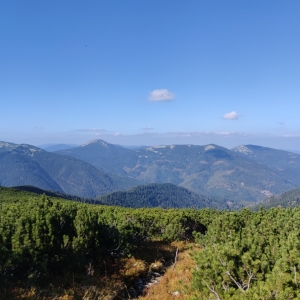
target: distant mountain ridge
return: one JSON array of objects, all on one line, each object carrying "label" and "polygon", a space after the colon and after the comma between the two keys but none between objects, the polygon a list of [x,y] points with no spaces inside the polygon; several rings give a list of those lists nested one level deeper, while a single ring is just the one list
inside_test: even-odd
[{"label": "distant mountain ridge", "polygon": [[256,161],[277,169],[277,170],[286,172],[290,171],[298,173],[300,172],[300,155],[292,152],[265,147],[254,145],[239,145],[231,150],[235,152],[245,156],[252,159]]},{"label": "distant mountain ridge", "polygon": [[153,182],[160,183],[170,183],[184,187],[194,192],[214,197],[231,199],[235,201],[259,201],[270,195],[294,188],[300,185],[300,170],[288,168],[286,174],[269,163],[260,161],[251,156],[213,144],[203,146],[191,145],[178,145],[156,146],[130,150],[125,148],[107,143],[101,140],[95,140],[76,148],[55,152],[59,154],[68,155],[86,161],[104,171],[137,180],[144,184]]},{"label": "distant mountain ridge", "polygon": [[62,193],[76,195],[82,197],[95,197],[110,192],[118,190],[125,190],[138,184],[134,180],[127,178],[121,178],[116,175],[110,175],[83,161],[67,156],[55,154],[30,145],[24,144],[19,145],[5,142],[0,142],[0,185],[8,187],[15,186],[31,185],[46,190],[58,191]]},{"label": "distant mountain ridge", "polygon": [[300,155],[286,151],[251,145],[240,146],[230,150],[214,144],[201,146],[193,145],[176,145],[156,146],[134,149],[130,149],[117,145],[110,144],[102,140],[94,140],[77,147],[54,152],[48,152],[34,146],[23,144],[19,145],[0,141],[0,185],[7,186],[33,185],[45,190],[50,190],[81,197],[92,198],[116,191],[124,191],[136,186],[151,183],[170,183],[187,189],[198,194],[204,195],[214,199],[227,199],[240,204],[246,204],[250,202],[262,201],[265,197],[280,193],[300,186]]},{"label": "distant mountain ridge", "polygon": [[[60,154],[70,156],[87,162],[95,166],[100,169],[110,173],[114,173],[122,176],[126,176],[126,172],[117,172],[121,165],[127,154],[132,153],[133,150],[117,145],[107,143],[102,140],[93,140],[74,148],[59,151],[55,151],[56,154]],[[114,168],[115,163],[118,169]]]},{"label": "distant mountain ridge", "polygon": [[49,145],[45,145],[37,146],[40,148],[49,152],[53,152],[56,151],[63,150],[71,148],[78,147],[78,145],[76,144],[47,144]]}]

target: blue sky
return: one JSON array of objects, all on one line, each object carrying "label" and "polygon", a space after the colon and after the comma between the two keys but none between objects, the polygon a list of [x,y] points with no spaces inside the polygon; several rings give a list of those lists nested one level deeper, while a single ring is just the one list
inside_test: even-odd
[{"label": "blue sky", "polygon": [[1,105],[0,140],[38,145],[49,143],[83,143],[93,139],[103,139],[112,143],[128,145],[186,144],[204,144],[213,143],[228,147],[244,144],[256,144],[283,149],[300,150],[300,1],[229,1],[123,0],[99,1],[63,1],[18,0],[12,1],[2,1],[0,5],[0,101]]}]

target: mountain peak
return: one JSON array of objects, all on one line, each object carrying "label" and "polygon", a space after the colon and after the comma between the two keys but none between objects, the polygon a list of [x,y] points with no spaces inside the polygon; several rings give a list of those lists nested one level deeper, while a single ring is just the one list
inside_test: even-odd
[{"label": "mountain peak", "polygon": [[5,142],[1,141],[0,144],[0,152],[11,151],[17,151],[21,152],[32,153],[39,151],[43,151],[43,150],[37,147],[31,145],[25,144],[17,144]]},{"label": "mountain peak", "polygon": [[91,144],[99,144],[105,147],[108,147],[108,143],[100,139],[95,139],[93,140],[92,140],[88,142],[81,145],[80,146],[80,147],[84,147]]},{"label": "mountain peak", "polygon": [[213,145],[211,144],[205,146],[205,151],[212,149],[213,149],[217,148]]},{"label": "mountain peak", "polygon": [[238,145],[240,146],[237,146],[232,149],[233,151],[242,153],[246,155],[252,153],[253,153],[249,148],[243,145]]}]

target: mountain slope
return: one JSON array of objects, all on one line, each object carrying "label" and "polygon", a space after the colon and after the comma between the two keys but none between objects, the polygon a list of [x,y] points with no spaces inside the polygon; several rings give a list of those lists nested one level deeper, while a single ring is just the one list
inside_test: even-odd
[{"label": "mountain slope", "polygon": [[292,152],[281,150],[265,147],[254,145],[239,145],[231,150],[243,156],[251,159],[268,166],[274,168],[282,173],[284,173],[287,178],[288,175],[291,179],[296,176],[299,181],[300,167],[300,155]]},{"label": "mountain slope", "polygon": [[186,188],[200,194],[210,195],[212,197],[225,198],[240,202],[245,201],[258,201],[263,200],[266,196],[279,193],[296,187],[300,185],[300,174],[292,176],[270,166],[254,160],[241,154],[216,145],[197,146],[195,145],[174,145],[150,147],[132,150],[127,149],[107,143],[100,140],[96,140],[77,148],[56,152],[79,158],[88,162],[107,172],[129,177],[144,183],[172,183]]},{"label": "mountain slope", "polygon": [[272,196],[267,198],[261,202],[250,208],[257,211],[261,206],[267,209],[273,207],[281,206],[285,208],[291,207],[300,206],[300,188],[296,188],[285,192],[281,194]]},{"label": "mountain slope", "polygon": [[119,178],[115,175],[111,176],[91,165],[83,161],[71,157],[54,154],[33,146],[24,144],[20,145],[0,142],[0,185],[9,187],[13,186],[28,185],[32,185],[47,190],[58,191],[63,193],[75,195],[83,197],[95,197],[99,195],[118,190],[124,190],[136,185],[136,182],[130,179]]},{"label": "mountain slope", "polygon": [[134,150],[129,149],[121,146],[107,143],[102,140],[93,140],[89,142],[78,147],[73,148],[65,150],[55,151],[57,154],[70,156],[87,162],[97,167],[98,168],[110,173],[115,173],[122,176],[126,176],[126,172],[122,170],[121,166],[126,164],[130,158],[130,153],[134,154]]},{"label": "mountain slope", "polygon": [[146,207],[178,208],[207,208],[205,207],[220,209],[224,209],[241,208],[233,203],[226,203],[226,201],[221,201],[197,194],[186,189],[169,183],[162,184],[155,184],[141,185],[124,192],[115,192],[96,198],[105,204],[112,205],[116,205],[135,208]]}]

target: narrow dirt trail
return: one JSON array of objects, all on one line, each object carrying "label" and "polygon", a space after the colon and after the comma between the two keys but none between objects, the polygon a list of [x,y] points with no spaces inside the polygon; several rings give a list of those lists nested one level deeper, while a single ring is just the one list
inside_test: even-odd
[{"label": "narrow dirt trail", "polygon": [[175,265],[173,264],[166,268],[164,275],[156,272],[150,272],[151,279],[147,283],[142,280],[139,281],[141,292],[141,296],[130,299],[149,300],[165,300],[176,299],[185,300],[189,299],[193,295],[197,295],[197,292],[192,290],[191,286],[192,280],[192,272],[195,266],[195,263],[190,255],[192,250],[187,249],[178,252],[177,260]]}]

